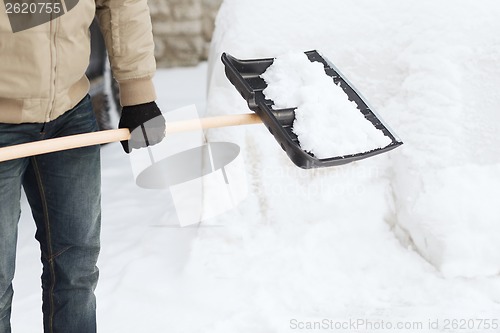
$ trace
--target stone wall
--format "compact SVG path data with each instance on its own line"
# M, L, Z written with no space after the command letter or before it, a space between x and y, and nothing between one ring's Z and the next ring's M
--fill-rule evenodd
M214 26L214 20L222 0L149 0L149 4L153 23L153 30L156 46L155 51L158 67L190 66L195 65L201 61L206 60Z

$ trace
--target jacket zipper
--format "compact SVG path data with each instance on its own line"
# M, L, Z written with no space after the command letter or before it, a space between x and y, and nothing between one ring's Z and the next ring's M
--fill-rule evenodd
M48 109L46 115L46 122L49 122L52 114L54 110L56 94L56 84L57 62L57 50L56 39L58 26L57 22L57 18L51 18L50 23L50 52L51 64L50 87L50 97L48 105ZM54 3L54 1L51 2Z

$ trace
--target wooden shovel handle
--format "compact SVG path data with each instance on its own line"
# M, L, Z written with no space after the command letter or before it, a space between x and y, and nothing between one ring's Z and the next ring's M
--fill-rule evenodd
M0 162L36 155L89 146L127 140L131 137L129 129L114 129L110 130L68 136L16 145L0 148ZM191 131L201 129L252 124L261 123L260 117L255 114L238 114L236 115L228 115L172 122L167 122L166 134Z

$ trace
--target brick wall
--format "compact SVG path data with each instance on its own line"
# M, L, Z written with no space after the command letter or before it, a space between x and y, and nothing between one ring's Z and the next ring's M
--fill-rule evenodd
M149 4L153 23L153 30L156 46L155 53L157 60L158 67L191 66L207 59L208 51L213 30L215 17L222 0L149 0Z

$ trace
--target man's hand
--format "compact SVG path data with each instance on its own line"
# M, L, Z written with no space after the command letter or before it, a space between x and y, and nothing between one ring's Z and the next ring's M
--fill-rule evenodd
M122 114L119 123L119 128L128 128L131 133L131 138L127 141L121 141L123 148L126 153L130 153L134 149L150 146L159 143L165 137L166 123L165 119L155 102L148 103L130 106L126 106L122 108Z

